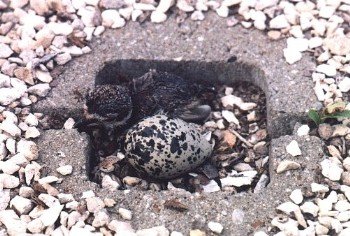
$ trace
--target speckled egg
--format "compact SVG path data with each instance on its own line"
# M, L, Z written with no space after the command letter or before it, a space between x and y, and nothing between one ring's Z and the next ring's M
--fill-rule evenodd
M201 133L198 125L192 124L176 118L170 118L164 115L156 115L143 120L131 128L126 134L125 147L126 156L131 164L139 171L153 178L162 179L166 179L173 178L190 171L202 164L211 154L213 150L212 144Z

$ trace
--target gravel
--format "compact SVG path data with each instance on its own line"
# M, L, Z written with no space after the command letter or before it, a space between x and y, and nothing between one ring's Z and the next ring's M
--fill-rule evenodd
M49 73L57 65L64 65L77 56L88 53L92 50L84 43L102 34L106 28L121 28L131 19L143 21L150 15L150 20L155 23L165 23L171 11L176 8L191 15L191 20L204 21L208 10L216 11L219 16L227 18L229 27L239 23L248 28L252 27L266 31L268 36L275 40L284 37L288 38L286 47L281 54L290 65L300 61L305 53L310 53L315 56L316 65L310 78L315 82L315 92L319 100L326 105L338 101L348 99L346 93L350 90L349 65L350 58L349 15L350 4L349 0L312 2L294 1L289 2L273 0L264 1L226 0L220 2L199 0L195 1L143 1L136 3L132 1L100 1L96 0L74 1L14 0L0 2L1 15L0 34L0 103L5 110L18 109L15 114L17 121L5 116L1 106L0 125L0 159L5 160L1 165L0 183L3 190L0 195L1 202L0 221L6 228L8 234L13 235L25 233L27 229L32 233L64 232L65 228L54 228L54 222L60 217L63 222L64 205L55 204L43 210L41 217L33 217L33 210L27 219L18 215L26 214L33 203L29 203L27 197L21 196L10 197L8 189L20 188L25 181L29 186L41 179L40 165L35 162L38 156L36 143L24 139L34 139L40 135L35 114L26 114L26 107L37 101L37 97L45 97L49 91L53 76ZM301 199L299 190L292 196L294 217L286 211L287 218L282 223L280 219L273 218L272 224L280 230L293 235L302 232L306 234L326 234L331 231L343 235L349 235L347 207L350 195L347 149L347 142L342 146L329 144L337 138L347 141L349 132L340 126L331 126L335 130L331 135L329 127L320 126L319 134L328 144L329 156L320 161L321 171L324 178L341 186L330 193L327 185L313 185L313 191L322 194L315 201L316 205L310 201L298 203ZM119 234L134 232L128 223L115 221L108 222L100 200L87 198L88 206L95 214L94 222L96 227L103 225ZM150 233L165 235L171 234L163 225L155 228L137 231L136 235L146 235ZM297 162L285 160L279 164L277 172L281 173L285 171L302 167ZM225 178L232 183L240 178L241 184L248 183L253 175L246 169L241 177L235 177L235 173ZM323 210L323 215L307 222L307 228L296 205L300 205L301 212L309 213L316 217L318 213L317 207ZM225 120L239 125L239 121L234 118L234 113L224 113L222 119L217 121L217 127L223 128ZM71 234L85 234L91 230L87 224L82 225L71 226ZM211 221L209 228L219 234L220 224ZM217 185L208 183L206 189L212 193L217 189ZM254 104L236 105L243 110L251 110ZM290 150L292 156L301 155L295 145ZM337 202L330 202L325 199L337 194ZM309 132L306 127L297 134L305 136ZM192 235L199 235L203 232L192 230ZM60 172L69 174L69 167ZM226 106L233 106L232 101L228 101ZM45 187L54 192L51 185ZM299 230L298 224L305 229ZM8 205L16 210L9 210ZM265 235L261 232L255 235Z

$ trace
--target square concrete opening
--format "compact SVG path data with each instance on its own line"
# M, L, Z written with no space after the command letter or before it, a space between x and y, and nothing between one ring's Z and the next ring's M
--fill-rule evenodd
M261 72L253 66L244 63L226 62L171 61L140 60L118 60L105 63L97 73L94 83L95 85L112 84L123 84L146 73L151 69L159 71L171 73L196 83L204 84L215 87L222 90L226 86L235 88L242 87L242 82L248 89L254 91L246 91L247 94L256 93L261 99L257 101L259 109L258 113L263 117L259 121L259 127L266 130L266 110L265 96L259 87L266 88L265 81ZM255 169L259 169L259 173L255 177L252 186L255 186L262 174L268 176L267 154L269 139L264 139L267 143L264 147L260 147L260 152L253 151L253 147L248 148L239 139L237 147L225 153L226 154L214 152L217 161L219 156L227 156L237 154L241 160L232 160L232 163L244 163L243 159L251 154L255 157L249 164L254 165L261 162L261 168L255 167ZM92 149L87 161L87 170L89 174L89 179L100 184L102 178L97 169L101 161L101 157L105 158L113 153L116 154L116 148L109 144L103 151L101 156L101 148L97 149L96 140L93 136L92 132L88 132L92 141ZM124 160L117 163L114 173L120 180L125 176L137 176L136 172L129 169L126 161ZM251 123L256 124L255 122L243 122L242 132L244 132L243 136L248 136ZM244 186L233 188L236 192L247 191L251 187ZM163 184L161 189L167 189L166 185L168 181L155 181ZM229 166L224 167L222 166L217 169L228 172ZM178 186L189 186L183 182L190 181L185 178ZM213 98L217 104L221 104L219 98ZM189 191L190 187L183 187ZM259 85L254 87L252 83ZM220 112L223 109L221 105ZM233 170L233 164L230 169ZM248 114L248 111L244 113Z
M83 133L79 133L75 130L50 130L44 131L39 141L40 161L48 170L48 174L57 175L56 168L62 165L70 164L75 167L73 174L63 178L63 182L56 187L75 196L80 196L83 191L93 190L101 197L112 197L122 202L127 207L145 216L143 206L147 205L151 196L153 204L164 204L164 201L174 199L174 191L141 191L132 188L126 200L125 193L102 188L89 180L87 174L91 168L88 160L91 156L91 145L89 137ZM229 62L163 61L141 60L116 60L100 65L94 74L86 78L86 83L80 84L78 88L72 79L63 85L65 89L76 90L83 95L87 89L99 84L113 84L124 83L131 79L142 75L152 69L170 72L196 82L233 86L238 82L250 82L267 91L266 79L263 72L255 66L240 62ZM209 216L215 213L209 213L214 207L216 212L225 211L225 209L238 209L247 214L244 220L252 223L253 219L259 218L250 207L260 209L261 205L268 209L262 215L269 215L273 209L267 206L280 202L285 193L281 194L281 184L291 177L278 175L274 171L279 160L285 158L284 144L292 138L282 138L281 142L273 139L270 149L270 172L271 183L266 190L256 194L244 193L233 195L229 192L217 192L209 194L203 194L205 200L198 201L185 192L175 194L177 198L183 199L189 207L189 214L183 219L176 221L184 227L191 221L187 217L193 218L199 212ZM35 109L49 116L64 118L72 117L78 119L82 114L83 102L80 98L76 98L76 91L72 91L64 98L65 102L55 99L62 89L59 84L51 93L47 100L40 101ZM310 176L297 173L292 178L298 179L290 184L300 184L304 184L310 181ZM159 224L158 219L154 218L149 222L144 219L136 224L145 228L147 224ZM164 205L160 214L169 219L173 219L174 215ZM313 152L314 145L319 145L317 140L312 139L300 142L310 143L308 152ZM228 227L244 230L240 226L233 224ZM258 226L264 226L264 221L254 221ZM269 122L269 106L267 102L267 121ZM64 153L63 158L58 157L57 153ZM139 201L140 205L135 205L134 201ZM174 223L174 230L177 225ZM208 206L202 205L207 203Z

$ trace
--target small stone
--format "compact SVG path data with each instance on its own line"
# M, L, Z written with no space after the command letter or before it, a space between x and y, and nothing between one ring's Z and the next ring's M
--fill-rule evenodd
M287 62L287 63L292 64L293 64L298 61L301 60L302 56L301 52L296 50L292 48L285 48L284 50L283 48L283 53L285 58Z
M130 20L133 10L133 7L128 7L120 9L119 8L119 13L124 19L129 20Z
M27 131L25 133L25 138L28 139L32 138L36 138L40 136L40 134L39 130L35 127L28 127Z
M69 23L65 23L49 22L51 23L47 24L47 28L51 30L55 35L63 35L67 36L71 34L73 31L73 27Z
M44 15L44 14L49 12L49 8L46 0L30 0L30 7L39 15Z
M0 43L0 58L7 58L11 56L13 52L10 47L6 44L2 43Z
M37 84L28 88L28 92L39 96L41 97L45 97L48 93L50 91L50 87L49 84L45 83L41 83Z
M298 163L293 161L287 160L283 160L285 161L281 161L278 166L276 170L277 173L279 174L289 170L295 170L300 168L302 166Z
M108 207L113 207L116 203L117 202L113 199L111 198L106 198L105 197L104 202L107 208Z
M43 211L43 212L39 218L42 222L45 227L50 226L54 224L58 218L64 206L65 205L55 204L54 205L47 209Z
M330 52L336 55L340 55L342 56L350 53L350 38L345 36L340 36L336 35L334 36L328 37L323 41L323 45L330 50Z
M96 36L99 36L105 31L105 27L103 26L100 26L96 27L96 28L93 34Z
M14 137L17 137L21 135L21 130L13 123L7 119L6 119L1 123L0 124L0 130L2 130L8 133L9 134Z
M235 116L233 112L227 110L223 110L222 113L223 118L228 122L231 123L231 122L237 125L239 125L239 121L238 120Z
M298 156L302 154L297 142L297 141L294 140L290 142L286 147L286 151L290 154L295 157L296 156Z
M3 160L7 155L7 150L6 145L2 142L0 142L0 160Z
M58 54L55 58L54 60L56 61L58 65L63 65L69 62L72 58L73 57L69 54L71 53L66 52L64 53Z
M309 41L309 48L311 49L316 48L322 46L323 43L323 39L319 37L312 37L314 38L310 38Z
M188 1L184 0L178 0L176 6L181 10L185 12L190 12L194 11L194 7L190 5Z
M205 17L203 13L201 12L203 11L197 11L199 10L195 11L191 14L191 20L197 21L201 21L205 19Z
M226 7L230 7L231 6L236 5L242 2L242 0L225 0L220 4L226 6Z
M348 171L350 171L350 157L348 157L343 160L343 164L344 168Z
M64 124L64 126L63 124L64 129L69 130L69 129L73 129L75 122L73 118L68 118Z
M56 196L58 197L60 203L63 204L74 201L74 198L72 194L68 194L60 193Z
M132 218L132 213L131 211L124 208L120 208L119 207L118 212L121 216L123 219L127 220L131 220Z
M2 185L4 189L5 188L17 188L15 187L19 186L19 178L16 177L8 174L0 174L0 185Z
M125 21L123 18L121 18L117 10L116 10L110 9L112 10L107 10L103 11L101 15L102 17L102 25L106 27L115 28L120 28L124 26L126 22Z
M267 18L265 14L261 11L256 11L252 16L253 21L254 19L254 27L260 30L264 30L266 29L266 25L265 22Z
M287 20L286 16L284 14L280 14L282 15L279 15L272 19L271 20L269 24L270 24L270 28L273 29L279 29L288 28L290 25Z
M101 227L107 225L108 225L109 221L110 221L110 217L108 215L105 211L100 211L96 213L95 212L95 217L92 223L92 226L98 228L96 227Z
M117 235L127 235L134 236L135 234L133 229L132 228L131 224L129 222L125 222L114 220L113 220L108 224L108 228L113 231L116 232Z
M297 135L300 136L304 136L309 134L310 128L308 125L303 125L299 127L297 131Z
M314 216L315 218L318 215L319 207L315 204L312 202L308 201L306 202L302 205L300 207L301 211L305 213L308 213Z
M162 12L165 13L169 10L172 5L174 5L175 1L169 0L160 0L160 1L156 9L156 11Z
M27 84L34 85L34 82L32 72L30 69L24 67L20 67L14 70L14 75L19 79L27 83Z
M208 228L213 232L217 234L221 234L221 233L223 230L223 226L219 223L211 221L208 224Z
M343 170L341 164L342 163L338 163L334 160L326 159L321 162L322 174L326 177L333 181L338 181L341 179L341 175L343 172Z
M39 122L38 121L37 117L31 113L25 118L24 122L30 126L37 126Z
M336 70L335 66L326 64L321 64L317 66L316 69L317 72L323 73L330 77L334 77L336 74Z
M221 5L217 10L216 8L216 13L221 17L225 18L228 17L229 12L229 8L227 6Z
M87 208L89 212L94 213L99 211L105 207L105 205L104 203L100 198L96 197L88 197L90 198L86 198Z
M137 236L152 236L150 235L168 236L170 234L168 229L167 229L163 226L156 226L158 227L154 227L146 229L138 230L136 233Z
M219 149L221 151L229 150L233 148L236 144L237 138L233 133L228 130L224 130L222 133L222 138L220 142Z
M142 180L141 179L136 177L127 176L123 178L123 182L127 185L131 186L135 186L139 184Z
M54 176L46 176L44 177L43 177L38 180L39 184L48 184L53 183L58 181L58 177Z
M35 160L37 159L39 154L38 153L38 148L36 144L32 141L28 141L28 140L21 139L17 144L17 151L23 155L26 156L24 157L30 161Z
M350 128L344 125L334 125L333 127L334 129L332 135L332 137L344 136L350 133Z
M64 165L66 166L62 166L56 169L58 173L60 173L62 175L68 175L72 173L73 169L74 168L70 165Z
M295 189L295 191L294 189L290 195L291 200L296 204L300 204L303 200L303 195L301 189Z
M156 10L157 11L153 11L151 14L151 22L156 23L161 23L165 21L166 21L167 17L168 16L164 13Z
M32 210L33 206L32 201L26 198L20 196L16 196L11 200L10 205L10 207L13 208L21 215L27 214Z
M50 83L52 80L52 78L49 72L44 71L40 70L37 70L36 73L36 78L42 82L46 83Z
M33 220L27 224L27 227L30 232L34 234L38 234L42 232L43 231L45 227L42 222L39 218Z
M105 175L102 180L102 184L101 182L102 188L108 189L110 191L116 191L120 186L120 184L116 181L113 180L109 175Z
M344 77L344 79L339 82L338 85L339 88L341 92L345 92L345 93L349 91L350 89L350 78L348 77Z
M287 48L291 50L295 50L301 52L306 51L308 48L309 43L307 39L303 38L295 38L291 37L287 39Z
M2 210L4 211L0 211L0 222L4 225L5 225L7 232L5 232L9 235L24 235L26 232L26 224L20 220L16 213L12 210Z
M329 191L329 190L328 186L327 186L320 184L316 183L312 183L311 186L311 190L312 192L321 193L325 193Z
M221 190L219 186L216 181L212 180L211 179L207 185L203 185L202 188L203 186L203 192L208 193L216 192Z

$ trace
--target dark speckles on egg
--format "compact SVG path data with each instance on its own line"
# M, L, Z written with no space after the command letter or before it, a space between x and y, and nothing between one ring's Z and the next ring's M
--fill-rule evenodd
M163 115L156 115L143 120L133 127L127 132L125 144L126 157L131 164L138 170L147 174L151 177L161 179L167 179L174 178L180 175L188 172L194 169L203 163L212 153L212 146L199 131L198 126L194 124L184 122L183 120L170 118ZM173 131L170 130L175 127Z

